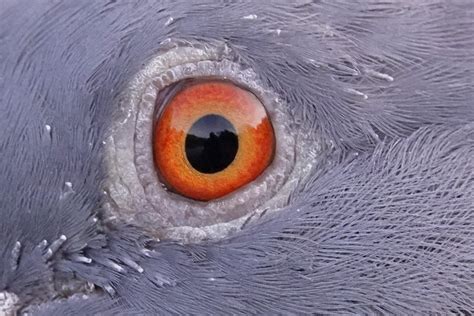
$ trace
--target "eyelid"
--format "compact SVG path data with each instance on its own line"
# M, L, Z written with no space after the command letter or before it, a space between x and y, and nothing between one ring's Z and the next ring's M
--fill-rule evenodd
M280 98L262 84L253 70L237 63L231 51L225 46L201 45L197 47L181 44L153 58L131 81L129 87L122 96L119 109L114 116L106 146L106 165L108 178L105 184L106 198L106 213L111 217L115 217L143 227L152 234L165 231L169 232L168 236L175 236L177 231L191 231L209 236L208 232L215 231L216 225L220 227L220 235L224 235L240 226L251 213L259 212L271 205L275 209L284 199L273 199L287 181L295 165L295 149L297 138L301 138L292 126L292 120ZM277 143L274 161L261 176L251 183L226 197L209 202L195 202L168 192L159 180L153 163L152 140L152 129L154 117L161 110L155 106L157 99L165 97L160 93L173 83L189 78L215 78L229 80L253 92L265 105L274 126Z

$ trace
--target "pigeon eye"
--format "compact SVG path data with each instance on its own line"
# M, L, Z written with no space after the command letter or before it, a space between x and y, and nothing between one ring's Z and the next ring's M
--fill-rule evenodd
M285 205L298 182L313 166L323 143L310 139L310 134L300 132L286 102L265 79L264 70L248 62L248 58L221 42L204 43L196 41L171 40L161 43L159 51L140 67L117 97L117 106L112 115L107 137L104 141L106 182L104 180L104 213L106 218L138 225L153 236L196 242L203 239L221 238L239 229L246 223L271 209L276 210Z
M229 82L212 80L213 81L186 82L178 85L171 94L170 100L165 106L155 125L153 147L155 165L162 180L170 190L192 199L206 201L218 198L230 193L252 181L260 175L271 162L274 154L275 140L272 126L264 106L254 94Z

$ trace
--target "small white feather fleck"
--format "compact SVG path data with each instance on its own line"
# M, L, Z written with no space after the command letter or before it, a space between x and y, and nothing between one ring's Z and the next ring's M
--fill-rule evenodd
M346 91L352 94L356 94L355 95L361 96L366 100L368 99L368 95L362 92L355 89L349 88L351 89L347 89Z
M6 292L0 292L0 315L10 316L17 315L17 311L19 307L18 305L19 299L14 293Z
M241 18L243 19L250 20L254 20L258 18L258 16L254 14L250 14L252 15L248 15Z
M174 18L173 17L169 17L165 23L165 26L169 26L170 24L174 22Z
M395 79L391 76L387 74L379 72L372 70L368 70L367 73L368 74L375 77L386 80L386 81L393 82L394 80Z

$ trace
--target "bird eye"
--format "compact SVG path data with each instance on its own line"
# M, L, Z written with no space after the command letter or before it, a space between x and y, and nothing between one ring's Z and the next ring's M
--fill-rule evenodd
M169 41L161 45L160 50L146 62L118 97L117 108L113 114L105 147L104 209L106 218L116 219L137 225L160 238L170 238L194 242L203 238L220 238L241 227L248 219L269 209L275 210L285 205L298 182L315 165L314 160L320 150L317 140L301 133L283 98L279 96L244 58L222 42L210 43Z
M272 161L274 150L275 140L272 126L264 106L254 94L229 82L212 80L214 81L188 82L180 83L165 106L155 125L153 146L155 164L162 180L170 189L182 195L196 200L207 201L227 195L258 177Z

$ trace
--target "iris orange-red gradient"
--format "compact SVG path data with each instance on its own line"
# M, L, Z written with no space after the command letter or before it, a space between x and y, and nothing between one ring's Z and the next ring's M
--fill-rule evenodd
M252 181L260 175L272 161L275 148L275 139L273 130L270 120L264 107L258 98L252 93L229 82L223 81L204 81L189 84L175 94L163 111L155 125L153 146L155 164L162 181L173 191L189 198L197 200L206 201L218 198L230 193ZM225 169L216 173L208 174L199 172L193 168L187 159L185 151L185 140L189 129L199 118L211 114L220 115L232 123L237 133L239 145L237 153L232 163Z

